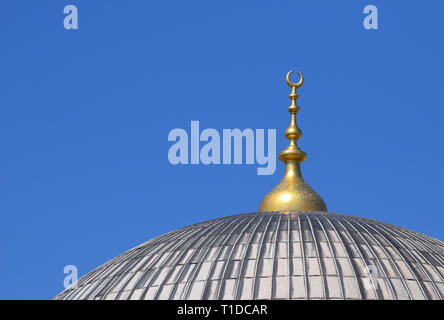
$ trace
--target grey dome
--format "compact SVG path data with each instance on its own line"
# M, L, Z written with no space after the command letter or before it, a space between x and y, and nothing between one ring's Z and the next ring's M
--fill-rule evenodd
M57 295L54 299L444 299L444 243L430 237L399 227L363 218L322 212L296 212L289 214L266 212L244 214L225 217L193 225L173 231L155 238L120 255L82 277L75 288L69 288Z

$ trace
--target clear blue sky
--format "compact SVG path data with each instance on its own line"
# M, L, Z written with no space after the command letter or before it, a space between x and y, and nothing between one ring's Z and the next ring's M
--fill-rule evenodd
M199 120L202 128L277 128L277 151L287 146L283 133L289 122L287 107L289 90L284 81L285 73L291 69L301 70L305 77L305 84L300 90L298 123L304 134L299 144L309 157L302 167L304 177L323 197L331 211L370 218L399 225L444 240L443 188L444 174L443 122L444 26L444 3L440 1L216 1L212 0L162 1L30 1L3 1L0 12L0 153L0 299L50 299L62 290L64 265L76 265L81 276L117 255L151 238L183 226L218 217L257 210L260 200L281 179L283 167L279 162L275 175L258 177L255 165L172 166L168 161L168 132L176 127L189 130L190 120ZM379 31L369 31L363 28L363 7L372 3L379 8ZM63 29L63 7L73 3L79 8L79 30Z

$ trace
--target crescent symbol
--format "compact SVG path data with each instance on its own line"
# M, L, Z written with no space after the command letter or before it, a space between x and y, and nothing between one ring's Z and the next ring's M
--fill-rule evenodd
M297 72L300 78L299 82L297 83L293 83L290 78L290 75L295 71L289 71L286 77L286 81L289 87L293 88L297 88L301 87L304 81L304 79L301 73L298 70Z

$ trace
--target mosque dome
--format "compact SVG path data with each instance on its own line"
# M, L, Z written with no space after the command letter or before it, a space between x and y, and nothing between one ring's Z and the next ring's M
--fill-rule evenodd
M286 163L284 178L262 201L258 212L228 216L196 224L173 231L150 240L118 256L82 277L75 285L68 288L54 298L63 300L80 299L145 299L149 300L164 299L231 299L352 299L389 300L444 299L444 242L404 228L364 218L328 212L324 200L303 180L300 170L300 163L306 159L306 154L297 147L296 141L302 136L296 124L296 114L299 110L296 91L303 83L302 74L299 83L291 82L289 73L286 80L292 90L290 97L292 103L288 109L291 114L291 123L285 134L290 141L289 146L279 154L279 159Z
M324 212L307 212L299 211L290 213L274 212L249 213L225 217L189 226L157 237L120 255L82 277L75 288L63 291L55 299L264 299L444 299L444 243L424 235L399 227L363 218Z

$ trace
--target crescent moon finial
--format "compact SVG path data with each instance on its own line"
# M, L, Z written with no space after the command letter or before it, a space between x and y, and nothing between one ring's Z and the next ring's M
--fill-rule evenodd
M286 81L289 87L298 89L297 88L301 87L304 81L304 79L301 73L298 70L297 72L300 78L299 82L297 83L293 83L290 78L290 75L294 72L293 70L289 72L288 73L286 77Z

